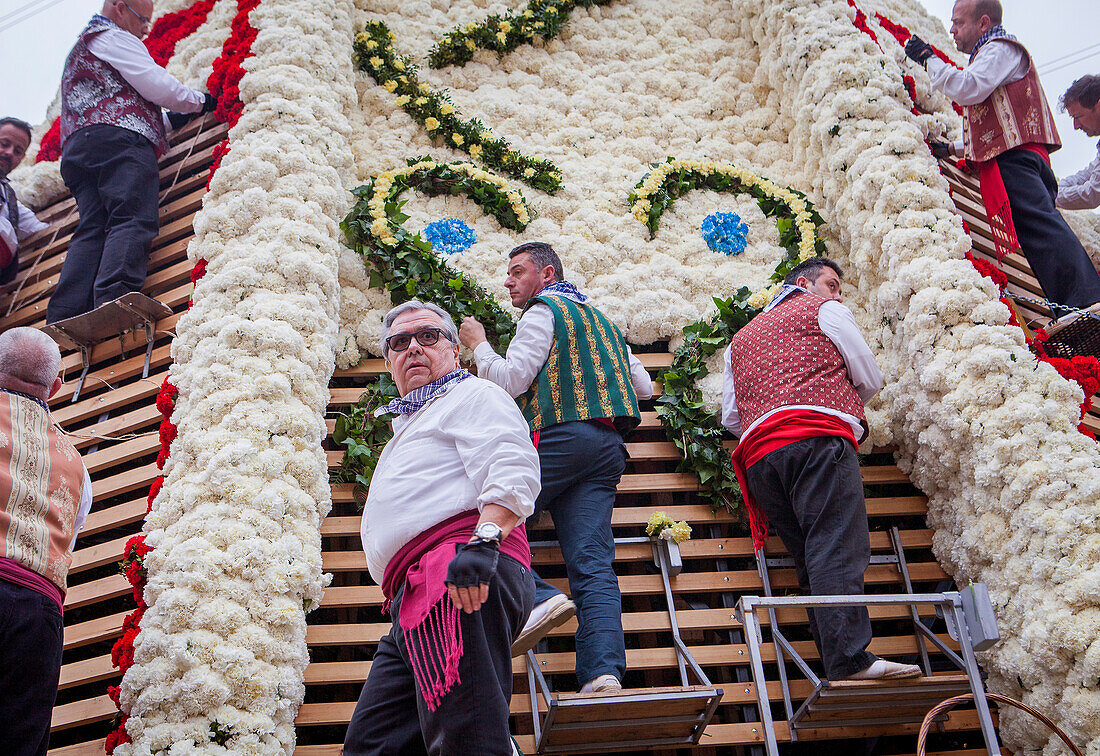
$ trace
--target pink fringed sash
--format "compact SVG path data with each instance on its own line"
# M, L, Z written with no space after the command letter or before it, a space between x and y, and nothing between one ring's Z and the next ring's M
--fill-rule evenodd
M478 511L471 510L450 518L421 533L404 546L390 561L384 573L382 589L386 599L385 611L403 584L404 590L399 609L398 623L403 632L413 674L422 697L431 712L436 709L445 695L460 681L459 665L463 652L460 611L450 600L445 583L447 569L456 552L456 546L469 542L480 515ZM530 569L530 552L523 524L514 528L501 545L501 553L511 557Z

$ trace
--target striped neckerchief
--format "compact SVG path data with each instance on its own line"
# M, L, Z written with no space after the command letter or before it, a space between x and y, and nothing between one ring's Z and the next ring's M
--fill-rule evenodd
M972 62L980 49L988 42L992 40L1001 38L1016 41L1016 37L1010 34L1004 29L1002 25L996 25L981 35L975 45L969 59Z
M397 398L376 410L374 414L378 417L388 414L396 414L405 415L414 413L420 410L426 403L448 391L460 382L473 376L466 369L458 369L430 383L410 391L403 397Z
M575 285L567 281L563 280L549 284L539 291L536 296L547 294L557 294L565 296L580 304L584 304L588 301L588 297L581 293Z

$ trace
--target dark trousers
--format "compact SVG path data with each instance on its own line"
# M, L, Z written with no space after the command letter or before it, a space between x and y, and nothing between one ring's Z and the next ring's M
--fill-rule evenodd
M799 441L772 452L747 470L747 481L752 494L795 561L799 586L810 595L855 595L864 593L864 574L870 555L868 524L858 458L850 442L832 435ZM839 680L868 667L877 658L865 649L872 639L868 611L864 606L808 609L810 627L829 680Z
M533 607L534 585L530 571L510 557L500 555L497 573L490 583L488 599L476 613L460 615L463 651L459 667L460 680L444 697L433 713L417 691L404 637L398 621L401 593L393 601L390 612L393 622L390 633L381 639L365 684L349 724L342 752L347 756L413 756L424 753L433 756L465 756L471 754L510 756L512 752L508 720L513 678L510 647Z
M47 752L52 714L58 687L62 650L62 617L58 606L49 598L28 588L0 579L0 752L6 756L44 756Z
M1023 252L1046 297L1053 302L1079 308L1086 308L1100 301L1100 277L1082 245L1055 206L1058 184L1050 166L1038 155L1028 150L1014 149L999 155L997 160L1010 204L1014 226ZM1056 311L1055 315L1064 315L1064 311Z
M535 511L548 510L552 517L566 567L572 598L576 605L578 628L576 636L576 673L580 686L606 673L622 679L626 666L620 589L613 569L614 547L611 520L617 486L625 468L626 453L619 432L602 424L589 422L568 422L542 429L537 447L540 461L542 489L535 505ZM536 605L560 592L536 576Z
M81 314L132 291L140 291L145 281L149 251L159 228L158 213L159 172L154 148L147 138L129 130L105 124L82 128L66 140L62 153L61 173L77 204L79 223L69 243L56 290L47 307L47 323Z

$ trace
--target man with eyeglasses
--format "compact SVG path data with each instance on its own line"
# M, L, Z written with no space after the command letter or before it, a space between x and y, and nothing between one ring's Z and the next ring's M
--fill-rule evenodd
M380 642L348 728L343 749L345 756L408 754L510 756L513 752L508 723L513 678L510 647L531 610L535 591L523 521L532 511L540 489L539 461L520 410L501 388L458 367L458 332L450 315L435 305L412 300L394 308L384 317L381 349L400 395L376 414L394 414L393 436L381 453L370 484L361 524L361 538L370 575L382 586L392 621L391 630Z
M25 122L15 117L0 118L0 285L13 280L18 269L18 243L48 226L40 221L30 209L19 203L7 177L10 172L21 163L31 140L31 126Z
M182 84L155 62L141 41L150 28L153 0L107 0L81 33L66 61L62 82L61 140L62 144L61 173L76 202L80 221L71 239L57 285L47 309L47 323L78 315L130 292L140 291L145 281L148 253L159 230L158 213L159 172L157 160L169 150L163 107L183 114L206 113L215 109L216 99Z
M626 456L622 435L639 424L638 400L652 397L653 385L643 365L632 354L619 329L565 278L561 260L549 244L529 241L510 251L506 284L513 306L523 311L505 357L500 357L487 342L483 326L472 318L465 318L459 333L463 344L474 351L480 375L503 387L518 402L532 432L541 463L542 489L535 511L550 511L566 566L573 601L541 578L536 578L536 606L512 652L521 655L577 612L576 673L582 694L620 691L626 663L619 584L613 570L614 550L611 515Z

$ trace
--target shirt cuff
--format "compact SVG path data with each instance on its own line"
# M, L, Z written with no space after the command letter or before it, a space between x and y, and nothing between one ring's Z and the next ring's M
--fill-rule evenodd
M479 366L485 361L491 360L493 358L500 358L487 340L478 345L473 352L476 360Z

